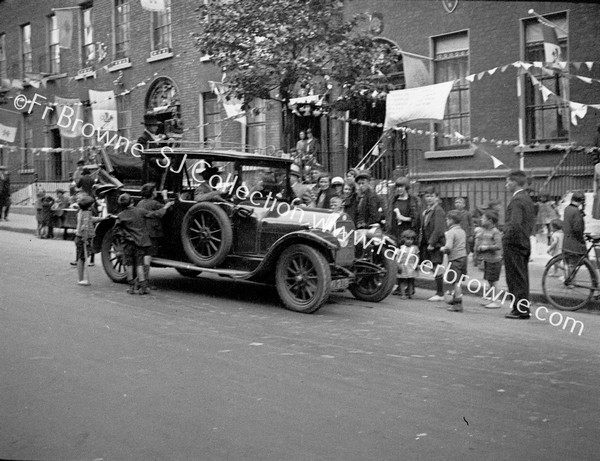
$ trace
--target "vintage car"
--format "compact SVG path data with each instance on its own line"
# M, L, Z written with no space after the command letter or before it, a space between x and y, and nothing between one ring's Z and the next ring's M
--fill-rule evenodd
M127 186L116 181L101 186L99 191L106 201L108 216L96 226L95 251L101 251L103 267L113 282L126 282L122 258L122 242L114 227L119 208L117 198L125 191L140 200L140 185L145 182L155 182L159 190L168 189L168 200L175 200L162 221L165 236L161 243L158 256L153 258L152 266L173 268L185 276L195 277L201 274L213 274L234 279L275 285L283 305L290 310L305 313L315 312L326 302L332 290L348 289L356 298L366 301L379 302L391 294L397 276L397 262L384 257L384 250L394 243L386 237L369 235L356 239L353 223L346 214L322 209L297 206L289 178L291 159L225 150L180 148L147 149L142 155L142 176L138 186ZM197 201L199 189L206 190L218 190L222 194L209 200Z

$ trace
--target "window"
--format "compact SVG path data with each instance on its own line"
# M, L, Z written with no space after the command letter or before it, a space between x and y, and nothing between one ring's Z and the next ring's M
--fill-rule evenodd
M49 68L51 74L56 74L60 73L60 55L59 36L60 32L58 26L58 22L55 14L49 18L49 28L50 32L49 43L49 62L50 66Z
M257 98L253 100L253 109L247 111L248 139L247 143L250 149L262 149L266 148L266 125L265 100Z
M23 72L33 72L33 61L32 57L31 36L31 27L30 23L25 25L21 26L22 65Z
M204 139L203 141L214 147L220 147L221 141L221 135L222 127L221 123L220 104L215 94L211 92L203 94L203 123Z
M554 141L568 141L570 121L568 103L561 102L557 98L550 96L545 100L540 88L533 85L530 74L549 90L561 98L568 99L568 79L562 76L551 67L531 67L526 75L524 88L526 139L527 143ZM528 62L545 61L545 57L542 26L536 18L525 22L525 41L524 60ZM563 61L568 61L567 52L568 25L566 14L547 16L549 21L558 26L555 30L559 41Z
M92 8L89 7L82 10L81 14L82 36L81 41L82 47L81 54L83 67L88 67L93 65L95 58L95 46L93 38Z
M466 137L470 137L470 92L469 83L465 80L460 80L454 84L449 96L444 119L442 123L436 124L436 129L440 134L436 139L436 148L440 150L454 148L458 146L468 146L463 140L446 138L441 135L453 135L457 132ZM436 38L434 43L435 49L434 67L435 73L435 82L439 83L463 78L468 75L469 67L469 47L468 34L464 32Z
M117 60L129 57L130 46L129 39L129 23L130 9L129 0L115 0L115 54L114 56Z
M3 32L0 36L0 78L8 78L7 68L6 49L6 36ZM0 83L0 87L2 86Z
M166 10L164 11L152 12L152 50L155 51L163 49L171 49L171 9L170 0L165 0Z

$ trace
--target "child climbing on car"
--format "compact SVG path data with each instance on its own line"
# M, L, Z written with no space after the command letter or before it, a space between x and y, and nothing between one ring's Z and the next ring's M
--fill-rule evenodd
M124 242L123 256L126 269L127 280L129 285L127 292L134 295L139 288L139 295L149 294L150 292L144 270L144 258L149 252L152 244L146 222L146 218L162 218L173 202L169 202L157 211L151 211L141 208L135 207L131 195L124 193L118 197L118 203L125 209L118 214L115 226L122 237Z

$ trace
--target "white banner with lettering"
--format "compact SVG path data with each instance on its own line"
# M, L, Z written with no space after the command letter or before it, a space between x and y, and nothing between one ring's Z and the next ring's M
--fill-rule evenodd
M405 122L421 120L443 120L445 109L448 97L454 83L453 81L447 82L410 89L392 91L387 95L386 102L386 113L384 126L384 130L388 129Z

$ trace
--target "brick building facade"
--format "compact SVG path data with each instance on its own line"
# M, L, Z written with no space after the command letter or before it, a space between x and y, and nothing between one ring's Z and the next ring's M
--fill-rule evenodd
M367 13L373 18L381 38L404 51L430 58L423 60L435 83L475 74L475 80L455 83L443 124L425 123L409 123L404 156L397 152L391 162L409 171L413 179L423 183L437 184L446 198L466 195L478 205L504 190L502 182L508 168L523 166L531 177L535 188L540 188L551 174L555 174L546 186L555 195L560 195L567 188L592 188L593 158L578 148L565 155L568 146L592 146L600 118L600 110L589 107L586 116L573 125L568 111L558 109L552 96L545 102L539 87L533 86L527 72L510 64L517 62L545 61L539 21L529 10L545 17L558 26L557 33L565 60L570 63L564 70L569 75L558 80L539 68L530 69L537 80L569 101L596 105L600 103L600 81L585 82L575 76L600 79L600 5L584 2L480 2L476 1L424 2L383 0L352 0L347 3L348 14ZM447 133L458 132L466 137L478 138L478 143L417 134L416 130ZM351 146L350 157L357 159L364 155L366 146ZM525 147L521 148L497 141L524 141ZM361 137L369 138L368 128L355 128ZM495 168L491 155L506 165ZM517 79L522 87L521 97L517 93ZM521 138L519 134L519 118L523 121ZM525 154L521 164L519 152ZM561 167L554 169L562 160Z

